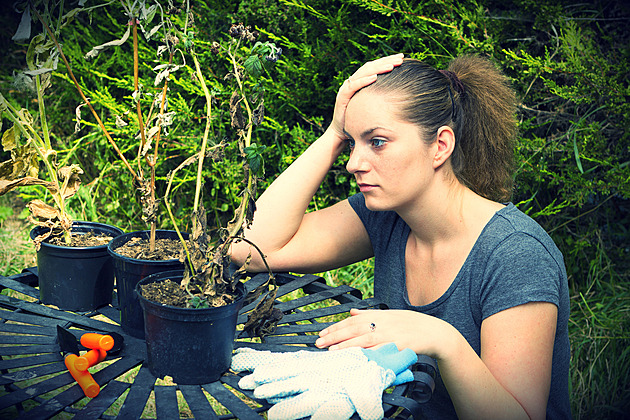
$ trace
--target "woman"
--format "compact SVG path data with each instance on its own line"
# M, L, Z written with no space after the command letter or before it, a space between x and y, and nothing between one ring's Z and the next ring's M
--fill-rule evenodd
M374 294L389 306L389 310L350 311L352 316L322 331L315 345L333 350L352 346L371 347L394 341L400 349L407 347L438 360L439 376L433 397L423 410L427 418L570 418L568 390L569 349L568 330L569 303L567 281L562 255L541 227L509 203L513 147L516 132L515 97L506 80L485 58L463 57L452 60L448 71L439 71L419 61L406 59L400 54L366 63L339 88L332 124L259 198L253 224L246 234L264 253L273 271L321 272L375 256ZM330 167L347 145L351 146L347 169L354 175L361 192L328 208L304 214L308 205ZM233 259L243 263L251 249L243 242L233 249ZM265 270L254 251L250 270Z

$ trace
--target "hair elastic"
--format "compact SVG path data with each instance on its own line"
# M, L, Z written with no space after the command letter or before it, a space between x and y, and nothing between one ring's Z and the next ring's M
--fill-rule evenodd
M449 84L447 86L451 100L452 104L452 115L455 119L455 105L454 98L451 87L452 84L455 89L460 95L464 93L465 89L463 84L454 72L446 70L439 70L439 72L446 76L449 80Z
M463 94L465 91L465 87L461 81L454 72L446 70L440 70L440 73L444 74L449 80L455 89L459 94Z

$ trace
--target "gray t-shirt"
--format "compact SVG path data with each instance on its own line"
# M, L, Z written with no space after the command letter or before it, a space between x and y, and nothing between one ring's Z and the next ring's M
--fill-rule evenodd
M568 333L569 303L568 281L562 255L549 236L534 220L520 211L511 203L496 213L484 228L455 279L446 292L434 302L421 306L411 306L407 294L405 276L405 250L410 228L394 211L378 212L367 210L362 193L350 197L349 202L362 221L369 235L375 255L374 272L374 295L393 309L408 309L434 316L451 324L463 335L475 351L480 355L480 334L481 322L486 318L500 311L526 303L540 301L554 303L558 308L558 318L553 353L551 387L547 407L547 419L565 419L571 417L568 387L570 350ZM430 419L457 418L453 405L439 374L431 401L423 405L423 414Z

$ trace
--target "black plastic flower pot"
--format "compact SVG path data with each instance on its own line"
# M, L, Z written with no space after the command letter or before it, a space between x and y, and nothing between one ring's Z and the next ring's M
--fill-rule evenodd
M217 381L230 365L232 357L238 312L242 307L245 295L243 283L237 284L237 297L232 304L219 307L203 308L182 308L161 304L148 300L142 296L141 285L169 280L181 282L183 275L182 269L154 274L139 282L136 288L144 313L145 329L145 336L147 347L147 363L152 373L160 379L170 375L177 384L204 384Z
M135 293L135 288L139 281L148 276L160 272L174 270L183 270L184 266L178 259L158 260L146 260L127 257L117 253L116 249L123 245L133 238L137 237L148 240L150 235L150 231L136 231L119 236L109 243L108 250L113 259L120 315L120 324L125 332L137 338L144 338L144 325L142 309ZM179 240L177 232L169 230L156 230L156 239L172 239ZM188 234L183 234L184 238L188 239Z
M114 271L111 258L107 250L107 244L87 247L70 247L54 245L42 241L40 248L37 252L37 262L40 299L43 304L56 305L59 309L80 312L90 311L111 303L114 283ZM123 234L122 230L116 227L100 223L79 221L75 221L72 225L72 233L85 234L89 232L116 237ZM31 240L44 233L48 228L40 227L34 227L30 233Z

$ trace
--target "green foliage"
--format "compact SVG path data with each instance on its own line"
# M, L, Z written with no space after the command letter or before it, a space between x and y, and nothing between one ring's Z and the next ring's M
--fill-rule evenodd
M189 307L192 308L196 309L203 308L207 308L210 306L209 305L206 299L204 299L199 296L193 296L189 301Z
M226 38L231 24L241 22L261 32L259 47L242 47L253 57L248 64L261 72L257 80L246 80L251 91L264 92L264 114L252 134L252 148L245 150L250 166L263 169L259 147L265 146L262 190L327 128L338 87L362 62L399 51L442 69L457 54L480 54L491 58L511 79L520 99L514 202L548 230L564 254L572 290L573 408L575 418L621 417L629 401L619 382L630 375L628 359L628 300L630 200L630 88L627 68L630 55L629 9L620 2L609 0L577 3L566 0L481 0L462 2L451 0L410 1L406 0L239 0L230 2L195 2L193 14L198 31L194 35L202 68L211 75L227 75L230 64L225 55L211 53L212 42ZM128 19L114 4L78 15L61 32L64 50L89 97L129 159L135 159L135 115L129 104L133 90L131 44L102 53L89 63L82 58L92 47L122 36ZM62 70L53 73L52 96L47 102L54 143L71 152L85 172L83 178L89 186L91 201L79 192L69 207L128 229L144 227L136 200L127 188L131 180L92 121L86 117L80 132L74 135L75 108L80 101ZM169 79L169 109L176 116L161 144L157 195L162 198L167 175L198 149L205 122L203 95L188 63ZM204 165L204 204L209 213L209 225L225 224L240 201L242 160L228 156ZM230 123L228 82L218 77L207 79L214 99L210 146L235 137ZM343 157L336 162L310 207L322 208L357 191L352 178L347 174ZM153 85L160 62L156 54L157 41L140 37L142 104L148 107L159 89ZM192 167L179 172L171 193L176 218L185 231L192 204L194 171ZM6 63L0 68L2 93L15 89L9 80L22 47L0 37ZM349 282L356 276L369 282L369 272L362 266L336 271L327 280ZM265 42L272 42L283 50L273 74L264 70ZM37 108L32 95L21 93L10 98L24 107ZM184 26L180 12L168 15L178 27ZM226 156L236 155L237 145L228 143ZM128 122L128 127L116 127L116 115ZM161 227L170 227L167 219L160 219ZM620 360L614 367L606 360Z

